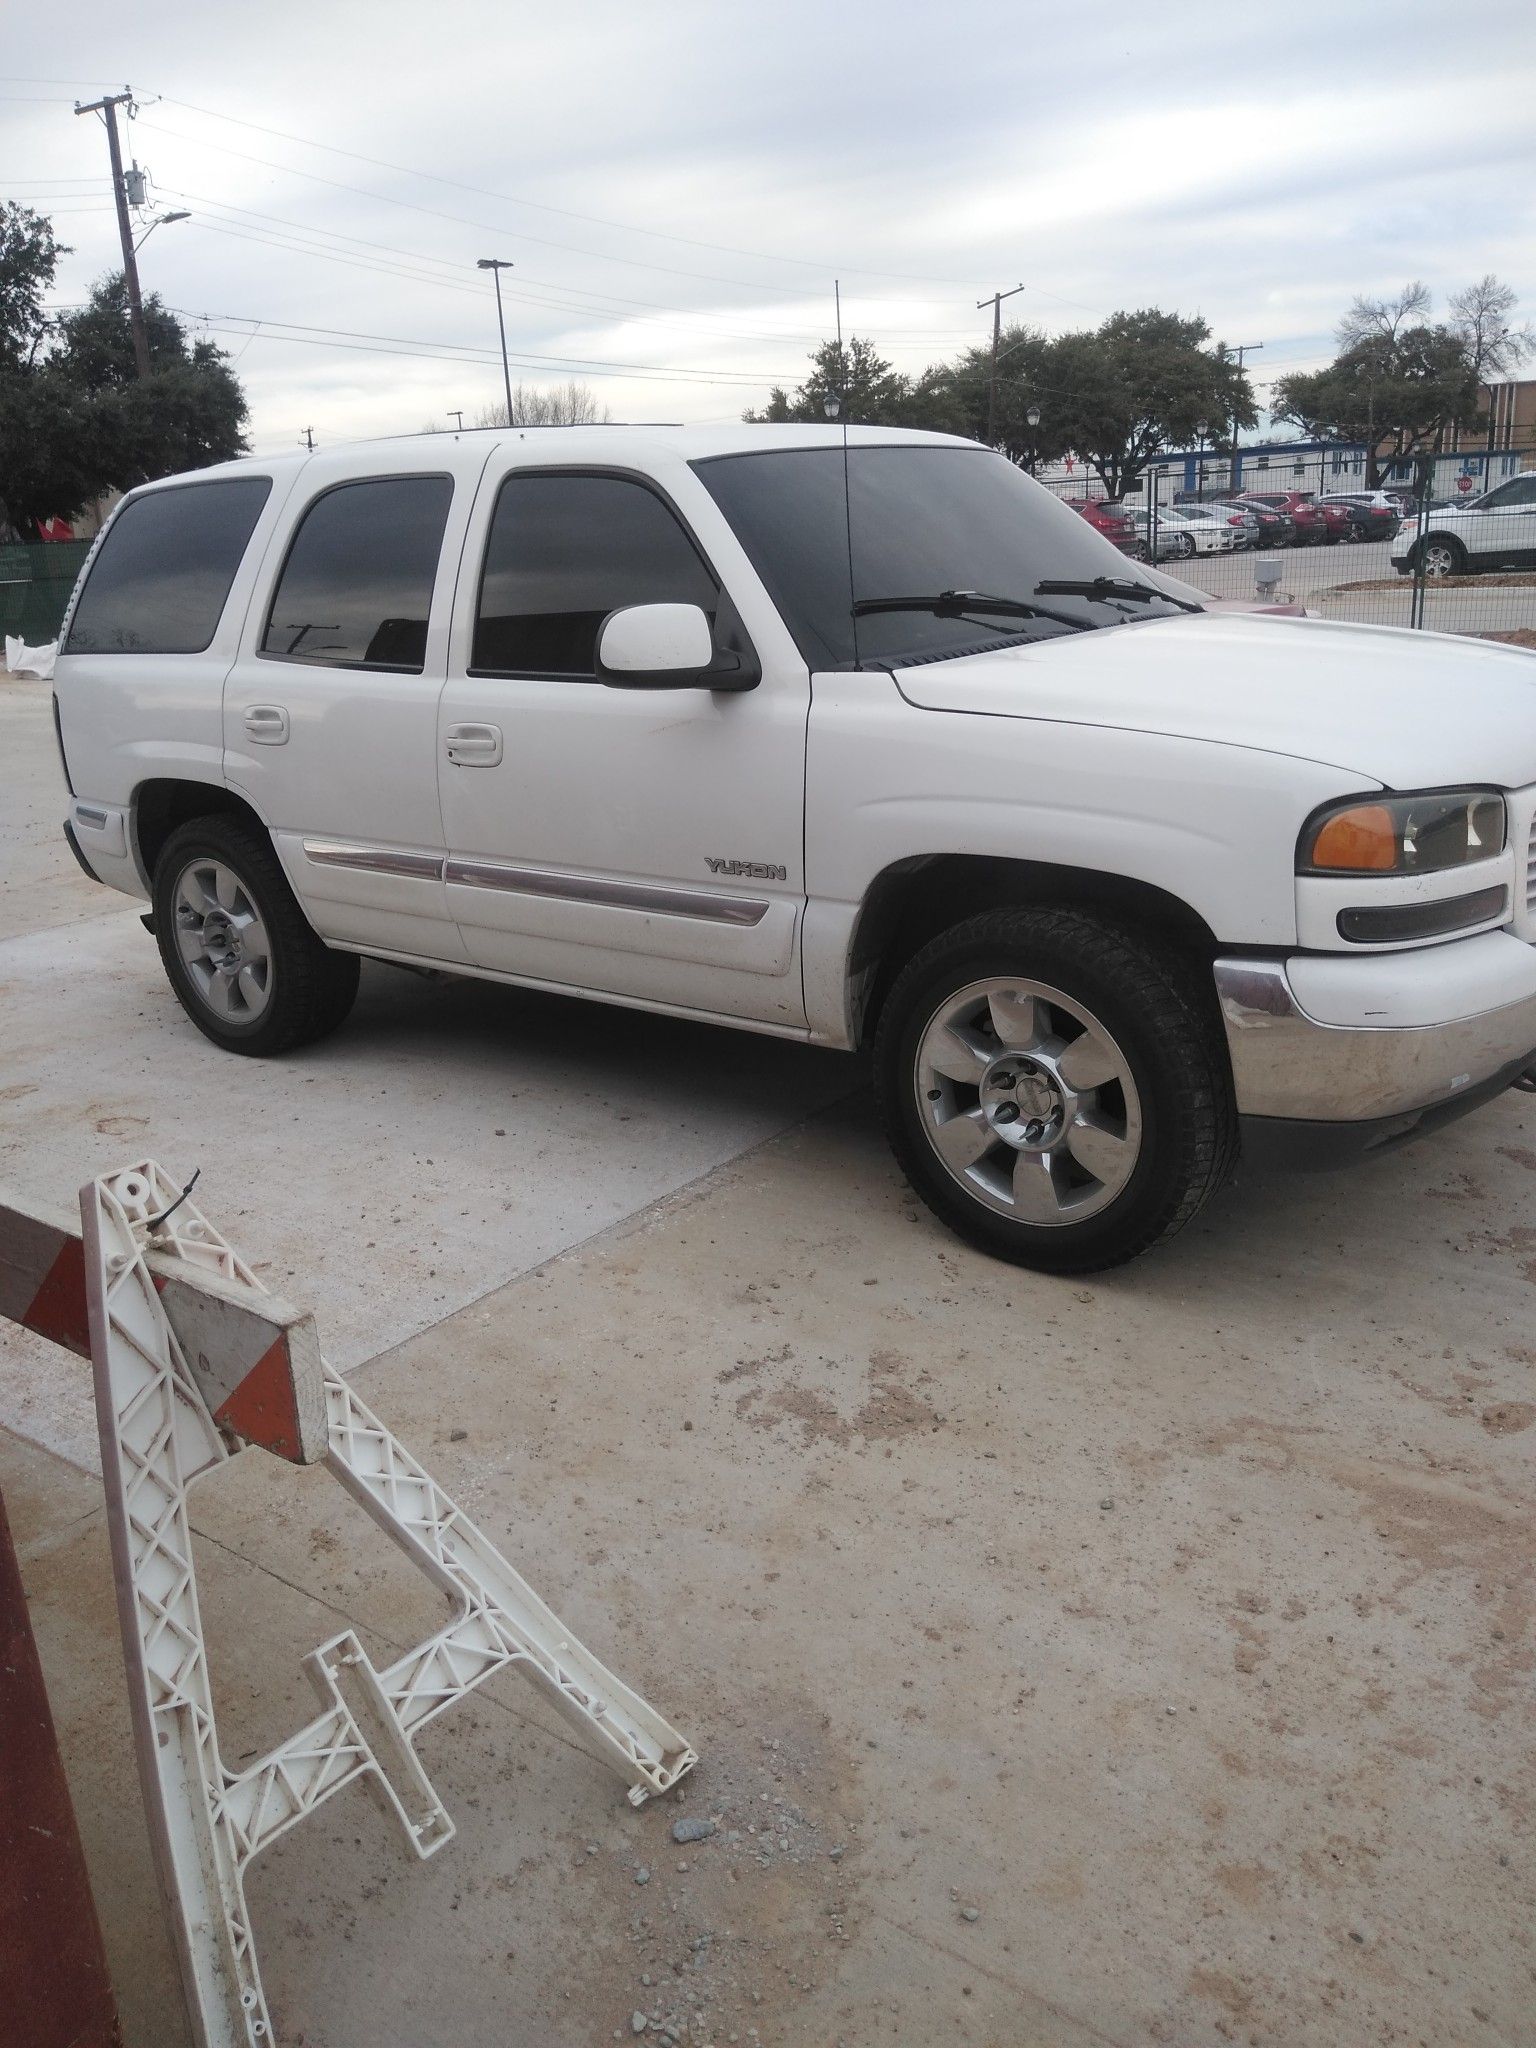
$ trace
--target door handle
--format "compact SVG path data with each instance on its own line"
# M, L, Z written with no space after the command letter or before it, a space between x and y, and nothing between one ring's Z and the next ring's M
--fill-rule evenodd
M247 736L254 742L260 744L283 744L289 738L289 720L285 708L274 705L255 705L247 707L244 714L244 725Z
M449 727L445 736L445 749L448 759L458 765L490 766L499 764L504 756L501 727L493 724L467 723Z

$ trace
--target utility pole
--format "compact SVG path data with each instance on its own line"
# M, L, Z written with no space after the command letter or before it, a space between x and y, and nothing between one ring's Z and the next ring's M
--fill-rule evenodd
M500 281L500 273L503 269L515 267L511 261L500 259L477 259L477 268L491 270L494 278L504 376L504 383L508 428L513 424L513 409Z
M996 292L988 299L977 302L978 311L990 304L993 309L993 325L988 407L987 441L990 446L995 443L996 408L998 367L1001 333L1001 304L1003 300L1023 291L1024 287L1021 283L1008 290Z
M1237 395L1235 391L1231 419L1231 441L1232 449L1230 481L1235 488L1237 480L1237 436L1238 432L1237 409ZM1264 343L1238 345L1234 352L1239 378L1242 374L1245 354L1262 350Z
M463 411L460 409L448 409L447 416L454 417L457 423L457 431L463 433Z
M314 449L314 437L312 425L302 430L303 438L303 444L311 454Z
M142 379L150 375L149 353L134 246L130 223L116 116L118 105L134 106L130 89L89 104L75 103L75 115L97 112L102 115L107 132L114 198L122 253L125 281L137 374Z

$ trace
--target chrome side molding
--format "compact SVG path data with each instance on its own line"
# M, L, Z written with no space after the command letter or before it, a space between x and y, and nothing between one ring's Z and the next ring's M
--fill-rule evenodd
M441 881L444 863L442 856L420 851L381 847L357 843L311 840L303 840L304 855L312 864Z
M748 927L759 925L771 907L767 899L749 899L726 893L524 867L508 863L440 856L429 852L340 841L304 839L305 858L313 865L398 876L606 907Z
M765 917L771 905L765 900L746 899L726 894L529 868L496 862L449 858L445 865L445 879L450 883L658 914L692 918L753 927Z

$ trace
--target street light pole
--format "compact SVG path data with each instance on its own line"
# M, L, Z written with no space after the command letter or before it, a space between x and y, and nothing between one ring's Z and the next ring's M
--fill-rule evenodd
M134 243L135 252L140 249L158 226L185 220L191 217L189 210L178 210L162 214L152 221Z
M114 198L123 260L125 283L137 375L142 380L150 375L149 351L129 216L116 117L118 105L133 105L132 91L126 90L89 104L75 103L75 115L97 112L102 114L107 132Z
M477 259L477 267L483 270L490 270L494 276L504 379L504 385L508 427L512 425L512 396L500 281L500 273L502 269L515 267L513 263L500 259Z

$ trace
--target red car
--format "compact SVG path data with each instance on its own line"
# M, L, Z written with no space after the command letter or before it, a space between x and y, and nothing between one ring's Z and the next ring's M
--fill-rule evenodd
M1073 511L1082 517L1098 532L1111 541L1124 553L1132 556L1143 544L1139 541L1134 522L1121 506L1105 500L1065 499L1064 503Z
M1282 492L1244 494L1254 502L1273 507L1284 512L1293 520L1295 530L1294 545L1317 545L1350 539L1350 516L1346 508L1338 504L1319 501L1313 493L1304 491Z

